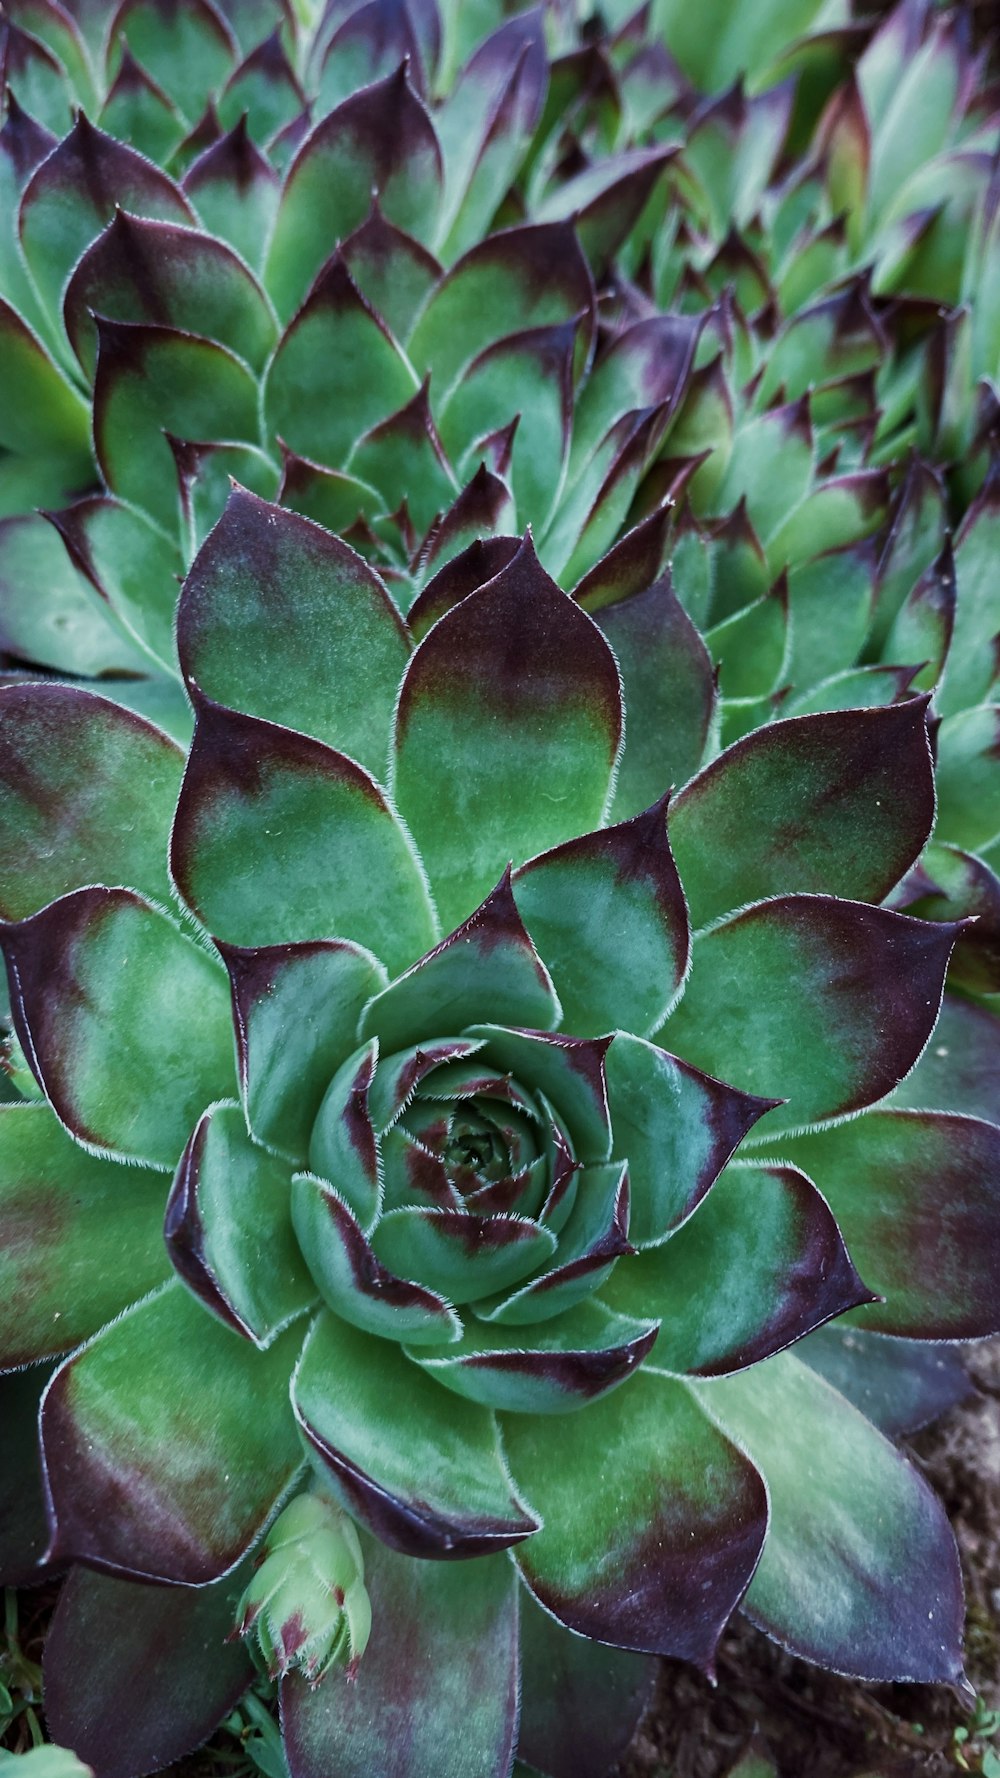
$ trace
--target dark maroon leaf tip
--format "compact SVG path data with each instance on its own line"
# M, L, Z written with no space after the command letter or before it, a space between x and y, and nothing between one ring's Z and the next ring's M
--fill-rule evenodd
M207 1111L199 1121L182 1155L167 1201L164 1223L164 1241L169 1258L178 1274L199 1299L229 1327L251 1340L255 1337L225 1296L209 1265L204 1246L204 1232L198 1200L199 1177L211 1115Z

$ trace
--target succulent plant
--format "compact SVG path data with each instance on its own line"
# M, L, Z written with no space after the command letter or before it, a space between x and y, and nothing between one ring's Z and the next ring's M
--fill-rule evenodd
M948 1521L917 1471L792 1345L835 1317L887 1348L974 1337L996 1328L1000 1130L978 1117L882 1105L925 1048L957 929L878 906L914 865L934 819L926 699L780 720L735 742L666 802L673 759L692 747L675 681L659 670L675 605L641 535L625 540L589 591L571 599L544 570L529 539L469 545L426 585L407 619L370 563L312 522L237 488L187 574L178 615L178 656L196 720L191 747L92 690L49 682L0 690L0 907L16 1034L9 1062L21 1099L0 1107L3 1215L3 1364L12 1426L3 1489L19 1503L4 1531L4 1578L71 1567L45 1651L49 1728L106 1778L155 1770L207 1735L250 1681L246 1653L225 1635L262 1604L292 1778L356 1772L508 1774L513 1756L556 1778L609 1765L643 1705L650 1652L678 1654L711 1671L718 1637L737 1606L799 1654L861 1675L961 1681L961 1583ZM323 1604L323 1577L363 1641L362 1561L372 1634L359 1663ZM144 1671L144 1711L119 1707ZM32 1483L38 1418L46 1492ZM245 1560L264 1537L264 1565L252 1581Z

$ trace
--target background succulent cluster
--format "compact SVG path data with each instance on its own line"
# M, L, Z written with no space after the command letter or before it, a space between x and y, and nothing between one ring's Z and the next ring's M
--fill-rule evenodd
M47 1728L105 1778L139 1778L200 1744L247 1693L273 1778L602 1776L642 1713L655 1652L711 1669L720 1634L738 1607L789 1649L844 1673L962 1683L962 1580L944 1513L893 1440L956 1400L965 1382L956 1344L1000 1329L1000 572L1000 97L959 13L908 0L876 22L833 0L536 6L354 0L8 0L0 27L0 935L9 982L0 1131L0 1579L20 1586L65 1575L44 1658ZM281 1684L281 1738L266 1705L262 1668Z

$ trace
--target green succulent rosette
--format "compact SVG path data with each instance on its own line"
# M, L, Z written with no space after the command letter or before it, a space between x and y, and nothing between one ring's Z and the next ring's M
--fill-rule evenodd
M676 685L636 670L658 645L663 582L641 585L633 543L631 596L590 612L546 574L529 539L510 539L498 563L474 542L429 583L407 619L365 559L310 521L237 488L186 577L176 641L195 726L187 751L161 727L84 687L26 682L0 691L0 900L22 1099L0 1107L3 1223L2 1353L12 1438L3 1460L5 1579L70 1565L45 1655L49 1726L104 1778L135 1778L204 1739L249 1681L246 1653L228 1641L248 1557L307 1476L356 1526L373 1631L357 1670L300 1671L309 1626L331 1639L311 1578L300 1610L267 1624L292 1778L356 1772L508 1774L514 1755L554 1778L612 1763L643 1706L651 1653L679 1655L711 1672L718 1637L737 1606L799 1654L868 1677L960 1681L962 1593L948 1521L916 1469L821 1373L839 1358L816 1331L836 1316L920 1407L941 1387L936 1346L996 1329L998 1128L950 1110L886 1108L932 1034L956 929L880 906L921 854L935 813L925 699L782 720L735 742L666 801ZM117 1708L143 1673L143 1712Z

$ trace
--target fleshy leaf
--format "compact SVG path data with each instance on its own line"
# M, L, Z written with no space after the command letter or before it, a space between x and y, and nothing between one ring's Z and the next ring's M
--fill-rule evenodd
M656 1362L672 1372L712 1376L742 1369L787 1346L827 1320L872 1297L852 1263L833 1215L809 1179L795 1166L734 1164L726 1169L690 1220L664 1244L619 1266L602 1292L602 1299L623 1314L645 1313L663 1321Z
M982 704L945 719L938 730L937 772L938 812L935 840L949 842L974 853L986 850L1000 837L1000 775L997 770L997 759L1000 752L1000 703Z
M890 1338L834 1323L815 1332L799 1345L795 1355L814 1369L882 1431L894 1438L919 1430L967 1398L974 1389L961 1357L961 1348L949 1344Z
M313 1174L298 1174L292 1189L292 1216L300 1246L320 1293L334 1314L362 1330L392 1340L436 1345L459 1337L461 1323L445 1298L426 1286L397 1275L379 1262L357 1219L337 1190Z
M414 373L387 329L358 291L343 259L335 254L317 279L307 299L287 329L268 370L264 400L268 430L279 435L298 454L324 462L343 464L361 434L399 409L412 397L417 386Z
M94 396L94 436L97 459L109 487L124 499L133 502L168 530L177 523L176 470L166 432L182 439L221 437L251 443L257 440L259 426L257 382L249 370L231 351L210 341L166 327L98 318L99 347Z
M392 1548L412 1557L455 1558L483 1555L520 1541L536 1530L536 1520L521 1507L506 1473L494 1418L482 1407L459 1401L421 1373L393 1342L378 1339L323 1313L308 1338L293 1385L293 1403L304 1436L315 1453L321 1473L349 1511Z
M177 543L137 508L103 494L75 501L70 507L44 514L63 542L71 560L94 588L112 620L141 651L142 671L169 674L183 702L176 659L175 626L177 583L183 571L183 559ZM103 687L105 694L121 698L120 687Z
M226 1096L233 1084L231 1024L224 975L202 949L140 897L125 889L84 888L60 898L29 918L0 931L10 981L14 1024L32 1067L62 1122L85 1144L165 1168L173 1168L195 1120L207 1102Z
M284 1681L281 1700L285 1750L292 1778L325 1778L334 1769L340 1778L435 1778L507 1778L516 1727L518 1682L517 1583L508 1563L494 1560L448 1564L414 1561L365 1538L365 1573L376 1629L356 1674L333 1668L316 1687L296 1673Z
M397 72L357 92L323 117L298 151L288 173L269 248L266 283L280 315L289 317L336 241L348 236L366 217L373 189L388 220L408 233L424 238L436 213L443 175L440 149L431 118L410 84L404 63Z
M169 1275L160 1232L164 1191L163 1174L144 1169L129 1170L89 1155L68 1137L44 1104L6 1104L0 1107L0 1151L3 1161L0 1213L5 1235L0 1257L0 1370L71 1350Z
M325 1179L336 1182L337 1190L363 1224L369 1229L381 1206L381 1183L379 1145L368 1102L378 1059L378 1042L374 1040L346 1060L334 1075L324 1095L312 1129L309 1148L309 1166Z
M229 1638L237 1589L229 1580L210 1587L170 1588L148 1586L76 1567L65 1582L47 1635L44 1656L46 1718L52 1737L75 1751L104 1778L127 1778L180 1758L205 1741L252 1681L253 1670L242 1643ZM134 1707L141 1694L142 1709Z
M637 1248L657 1244L688 1217L704 1197L742 1139L775 1102L738 1091L654 1045L627 1034L617 1034L606 1057L605 1066L615 1154L628 1160L631 1191L630 1239Z
M388 221L375 200L370 215L342 242L341 253L357 287L398 340L406 341L417 315L442 273L439 263L422 244Z
M166 1207L163 1236L171 1262L190 1289L225 1324L263 1348L271 1344L277 1333L312 1304L316 1295L296 1242L291 1216L291 1175L289 1165L271 1155L249 1138L241 1109L235 1105L216 1105L200 1118L181 1158Z
M278 202L280 186L274 169L252 142L243 117L228 134L206 148L189 168L182 184L205 228L232 246L253 268L259 271Z
M514 899L553 975L562 1004L564 1028L580 1036L594 1036L615 1026L646 1035L662 1023L685 974L690 953L686 904L667 838L666 798L644 813L618 825L563 844L520 867L514 879ZM540 1021L524 1019L510 1022L535 1025Z
M485 1042L485 1059L545 1093L569 1130L578 1160L603 1162L609 1155L611 1143L604 1061L612 1038L586 1039L534 1031L519 1031L486 1024L471 1027L467 1035Z
M699 766L704 752L716 698L712 662L708 650L674 593L668 574L617 602L604 603L604 585L582 583L575 596L607 637L619 664L629 720L612 806L615 818L622 821L650 806L673 784L683 784Z
M553 1778L605 1778L609 1768L624 1752L652 1693L656 1664L650 1659L575 1636L535 1605L529 1593L521 1591L521 1712L517 1750L529 1767Z
M563 1413L576 1409L622 1384L645 1359L656 1341L657 1323L612 1314L596 1303L580 1303L557 1319L534 1326L520 1326L505 1340L501 1329L472 1321L457 1344L440 1353L418 1349L411 1354L430 1376L456 1394L501 1411L536 1414Z
M710 1071L719 1066L743 1091L770 1090L791 1101L771 1114L768 1129L794 1127L868 1106L891 1090L913 1065L933 1029L956 927L917 921L887 910L825 896L792 895L756 904L695 938L692 970L684 998L669 1024L671 1041L696 1065Z
M28 513L0 520L0 645L5 653L66 673L87 675L114 672L141 673L145 668L144 657L133 641L123 635L86 579L79 573L53 529L38 513ZM45 586L45 599L25 598L25 585ZM4 458L5 471L14 459Z
M301 1464L301 1450L286 1397L287 1379L302 1335L293 1328L263 1354L215 1322L177 1280L127 1313L58 1369L43 1400L41 1432L53 1531L52 1555L82 1559L109 1572L200 1586L226 1573L254 1540Z
M373 1233L373 1245L378 1258L399 1274L410 1268L431 1287L459 1305L510 1288L552 1257L556 1250L556 1238L543 1226L525 1217L510 1215L477 1216L464 1209L406 1207L386 1212Z
M79 392L50 359L40 340L32 333L15 310L0 298L0 346L3 352L2 409L0 413L0 447L62 458L65 475L82 483L89 478L89 449L86 405Z
M504 1419L503 1439L512 1466L544 1524L518 1555L520 1571L538 1601L570 1629L619 1646L689 1660L711 1673L720 1633L742 1597L758 1561L769 1514L764 1485L754 1467L709 1421L682 1383L642 1368L627 1386L561 1421L557 1440L548 1418L520 1415Z
M738 741L685 788L671 809L671 840L695 924L700 926L749 901L792 890L880 901L911 865L929 835L934 816L934 788L926 724L925 698L885 708L835 712L774 723Z
M892 1093L890 1103L895 1107L933 1108L962 1113L1000 1124L1000 1075L995 1065L1000 1037L1000 1017L990 1007L946 994L935 1030L915 1069Z
M446 187L439 230L446 241L446 257L450 262L481 236L511 184L539 120L549 76L541 8L534 7L507 19L480 44L459 74L437 118L446 169Z
M224 79L237 55L237 44L221 10L207 0L187 0L183 9L162 4L162 0L125 0L115 13L115 23L124 43L147 70L153 79L168 91L181 94L192 119L200 116L212 90Z
M528 1327L560 1317L605 1284L619 1257L633 1251L628 1238L630 1197L627 1164L611 1163L576 1169L571 1167L560 1183L566 1190L569 1209L567 1216L550 1219L549 1206L544 1207L543 1226L559 1231L559 1244L551 1266L499 1301L491 1297L476 1303L475 1312L483 1321L504 1326Z
M407 613L407 624L416 640L420 641L437 620L507 567L521 547L521 540L515 537L498 536L478 539L448 561L422 588Z
M859 1413L795 1356L786 1352L736 1377L693 1386L706 1413L747 1452L766 1478L771 1514L764 1552L744 1606L754 1620L794 1654L872 1680L956 1681L961 1677L962 1590L957 1551L944 1511L922 1476ZM774 1439L774 1425L782 1426L782 1440Z
M484 902L455 932L373 999L365 1011L359 1029L360 1037L378 1036L383 1052L389 1054L420 1040L459 1030L488 1010L494 1022L550 1031L560 1020L560 1002L518 913L508 871Z
M996 554L1000 532L1000 466L994 463L979 497L968 510L957 540L954 563L959 592L952 640L938 701L942 716L951 716L987 697L997 667L988 643L1000 633L1000 603L995 572Z
M184 764L180 749L138 717L80 687L49 683L6 686L0 693L0 858L8 862L0 880L0 912L8 919L21 919L68 891L98 881L125 882L159 901L169 901L165 840Z
M196 729L178 805L172 840L172 872L187 902L211 930L233 945L256 946L339 936L367 946L392 969L405 968L436 936L426 888L409 838L373 780L347 756L297 732L227 710L199 696Z
M937 1340L980 1338L1000 1330L1000 1252L998 1248L1000 1185L1000 1134L994 1124L952 1115L876 1110L863 1117L819 1133L781 1140L781 1154L808 1172L826 1197L865 1280L887 1300L859 1309L851 1319L857 1326L888 1334Z
M398 686L411 650L406 630L380 579L353 550L309 521L235 487L222 518L199 553L187 577L178 615L178 645L183 669L206 696L250 714L306 732L350 755L379 779L387 768L387 739Z
M515 861L594 828L603 816L621 736L621 700L615 660L593 623L548 579L528 539L508 567L440 620L417 647L403 679L396 719L394 792L425 859L444 925L457 925L485 895L514 851Z
M385 982L385 973L370 953L346 941L318 941L248 949L218 944L231 980L239 1069L248 1124L256 1140L300 1163L306 1159L315 1118L333 1075L354 1047L358 1018L363 1007Z

